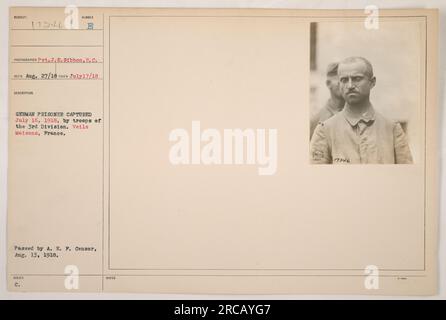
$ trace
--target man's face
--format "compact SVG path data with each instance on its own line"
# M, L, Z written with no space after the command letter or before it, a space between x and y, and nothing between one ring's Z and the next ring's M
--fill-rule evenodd
M337 75L335 76L327 76L327 79L326 84L331 93L331 95L336 97L338 98L342 98L342 94L340 89L340 85L338 76Z
M340 89L343 97L349 105L355 105L360 104L368 99L370 94L370 90L374 87L375 83L375 77L370 78L367 72L367 68L364 62L360 61L352 62L339 65L338 69L338 73L340 85Z

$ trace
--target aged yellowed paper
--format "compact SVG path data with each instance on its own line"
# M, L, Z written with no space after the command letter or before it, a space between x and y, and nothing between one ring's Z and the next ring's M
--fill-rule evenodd
M437 44L438 20L437 10L381 10L377 16L353 10L171 9L79 8L75 7L45 8L15 7L10 9L8 225L8 288L13 291L77 291L192 293L234 293L283 294L298 293L428 295L437 291L438 142L437 137Z

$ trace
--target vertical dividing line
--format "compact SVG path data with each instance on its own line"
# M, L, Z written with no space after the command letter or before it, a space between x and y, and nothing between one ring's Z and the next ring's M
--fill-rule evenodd
M104 188L105 187L104 180L105 176L104 172L105 168L105 148L104 139L105 139L104 135L105 129L104 131L105 121L105 103L104 99L105 95L104 76L105 76L104 69L105 46L104 41L104 28L105 30L104 12L102 15L103 20L102 21L102 47L103 45L102 52L102 125L103 129L102 130L102 144L103 142L102 162L103 166L102 171L102 263L101 268L102 272L101 281L102 286L101 288L103 293L104 289L104 230L105 226L104 221L104 206L105 208L104 201L105 201L104 196L105 195Z
M110 95L111 89L111 75L110 71L111 61L111 18L112 17L108 16L108 119L108 162L108 181L107 179L108 187L108 208L107 206L108 214L108 231L107 229L108 237L107 249L108 255L108 269L110 269L110 249L111 245L110 238L111 240L110 232L111 234L110 227L111 223L110 222L110 216L111 218L110 209L110 204L111 182L110 178L111 172L111 162L110 158L111 148L111 103Z

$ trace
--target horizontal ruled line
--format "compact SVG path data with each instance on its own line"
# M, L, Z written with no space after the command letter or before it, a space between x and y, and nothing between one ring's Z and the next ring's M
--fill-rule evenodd
M25 28L23 29L17 28L13 28L9 30L12 31L101 31L104 29L34 29L30 28L30 29Z
M46 62L28 61L11 61L11 63L15 63L32 64L52 64L56 63L59 64L101 64L104 62Z
M89 81L98 80L103 80L103 78L99 78L97 79L9 79L12 81L45 81L58 81L62 80L66 81L71 80L71 81L78 80L76 81L87 80L91 80Z
M101 45L11 45L11 47L104 47Z
M158 277L156 276L163 277L364 277L364 274L103 274L79 274L79 276L87 276L108 277L112 276L123 277ZM15 277L24 276L47 276L66 277L68 274L11 274L9 275ZM424 278L428 276L424 275L408 275L392 274L390 275L380 275L380 277L394 277L417 278Z

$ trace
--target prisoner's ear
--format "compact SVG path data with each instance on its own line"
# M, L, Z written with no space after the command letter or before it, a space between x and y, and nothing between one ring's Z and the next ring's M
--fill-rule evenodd
M371 85L372 89L375 85L376 83L376 77L374 76L370 79Z
M331 83L331 82L328 78L325 82L326 86L329 87Z

